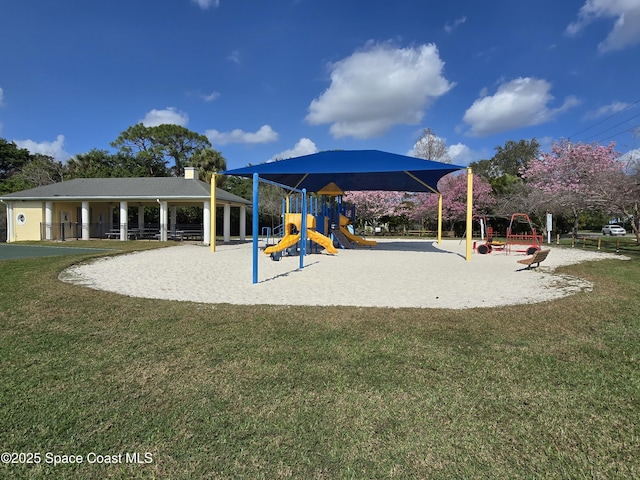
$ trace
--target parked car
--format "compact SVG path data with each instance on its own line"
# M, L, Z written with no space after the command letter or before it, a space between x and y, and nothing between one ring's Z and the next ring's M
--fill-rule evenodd
M622 236L626 235L626 230L622 227L618 225L614 224L609 224L611 225L605 225L602 229L602 235L611 235L613 236L618 235Z

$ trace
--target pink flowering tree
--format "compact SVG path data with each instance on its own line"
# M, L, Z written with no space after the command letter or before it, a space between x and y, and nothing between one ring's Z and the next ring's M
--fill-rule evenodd
M343 202L354 204L356 208L357 219L363 223L374 227L378 225L382 217L400 215L403 213L403 202L405 195L403 192L384 191L349 191L344 193Z
M640 243L640 174L636 161L632 158L628 156L617 158L617 165L621 168L612 168L611 170L603 172L595 188L596 193L602 200L606 207L606 212L616 216L621 215L630 222L632 229L637 241Z
M438 182L438 189L442 195L443 211L443 221L449 222L451 229L454 222L465 220L467 208L467 176L463 174L448 174ZM486 214L495 203L495 199L492 195L492 188L489 182L474 174L473 179L473 202L472 211L474 215ZM437 218L438 195L431 193L416 193L414 197L414 207L410 216L413 220L422 222L427 219L432 220Z
M604 193L602 188L608 178L621 182L624 177L623 164L617 160L619 156L614 143L604 146L596 144L572 143L566 140L553 144L550 154L545 152L537 158L530 161L528 166L522 172L522 176L530 187L544 194L543 202L549 212L572 215L574 222L574 232L577 231L580 212L588 210L611 211L614 204Z

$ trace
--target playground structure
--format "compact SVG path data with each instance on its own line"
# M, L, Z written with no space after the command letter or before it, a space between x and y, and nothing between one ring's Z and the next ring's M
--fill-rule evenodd
M497 241L494 238L493 228L487 225L486 216L478 217L481 225L482 232L486 224L487 234L485 243L480 245L475 248L478 253L483 254L487 254L493 251L503 251L508 255L515 246L524 246L527 248L521 249L516 249L517 252L525 252L530 255L540 249L543 242L543 235L537 233L535 228L528 215L524 213L514 213L511 217L509 225L506 230L505 242ZM514 224L526 224L529 228L529 232L521 233L514 233Z
M493 228L487 225L487 235L485 243L481 245L477 246L477 252L481 254L485 254L490 253L495 250L496 251L503 251L505 248L505 242L498 241L494 240Z
M273 229L266 227L262 230L266 235L266 246L264 253L270 255L273 260L279 260L282 255L292 255L298 252L302 238L302 230L306 231L305 241L309 241L309 245L305 247L305 251L312 252L314 248L314 244L324 248L330 254L338 253L337 247L344 249L353 248L357 245L368 246L374 246L378 243L356 235L352 226L355 219L355 207L342 202L343 191L332 182L319 191L316 196L305 198L297 195L284 198L282 204L282 212L283 224ZM272 233L274 237L279 234L280 240L275 244L268 244ZM300 209L301 205L305 205L304 212Z
M506 254L510 253L513 246L519 245L523 246L527 248L515 250L518 252L525 252L530 255L540 249L543 242L543 235L536 233L536 230L528 215L523 213L516 213L511 216L510 224L507 229L506 234L505 250ZM523 220L528 226L530 230L528 233L513 233L514 220L515 222L519 219Z
M377 245L377 242L373 240L368 240L355 234L355 232L352 232L349 227L351 227L352 223L351 219L342 214L339 214L339 230L346 239L353 244L357 244L367 246L373 246ZM333 231L334 237L336 233L336 230L334 227ZM338 238L339 242L341 240Z
M431 192L438 195L437 243L441 243L442 229L442 195L437 188L438 181L447 174L460 170L466 170L467 196L466 219L467 231L471 231L473 175L470 167L466 167L374 150L328 150L316 153L288 159L224 171L219 174L238 176L252 179L252 200L254 214L252 220L253 241L252 260L252 283L258 283L259 243L259 215L254 213L260 211L259 183L270 183L292 192L301 192L304 204L307 192L317 192L334 181L347 190L368 191ZM212 231L211 251L215 252L216 208L210 208L211 216L210 227ZM304 267L306 229L303 227L300 244L299 269ZM472 261L472 235L466 235L465 261ZM215 205L215 189L211 189L211 205ZM306 216L303 215L302 227L306 222ZM215 176L212 176L212 185L215 185ZM323 226L322 222L316 226Z
M272 259L279 259L279 256L273 255L298 244L301 240L302 222L302 213L285 213L284 229L285 234L277 244L269 246L264 250L265 254L272 255ZM328 253L333 254L338 253L330 238L316 231L316 217L307 213L306 226L306 233L308 240L312 241L325 248Z
M378 245L376 241L366 239L356 234L354 227L356 212L355 206L343 202L342 198L344 193L335 183L331 182L319 191L321 206L322 204L322 214L330 226L330 232L335 243L343 249L353 248L357 245L368 246L373 246Z
M484 215L480 216L476 216L474 219L478 220L481 228L482 236L484 239L484 230L486 226L486 236L485 243L476 247L474 247L478 253L482 254L486 254L490 253L495 250L498 251L503 251L505 247L505 243L500 241L495 241L494 236L493 227L489 226L487 220L487 216Z

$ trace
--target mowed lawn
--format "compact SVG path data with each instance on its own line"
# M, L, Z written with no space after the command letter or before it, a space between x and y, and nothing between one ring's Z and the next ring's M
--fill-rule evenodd
M494 478L640 478L640 256L628 261L607 260L568 267L561 270L594 281L594 291L543 304L472 310L289 307L213 305L131 298L62 283L56 278L64 267L89 257L84 254L0 262L0 445L3 452L16 452L0 468L0 478L72 478L245 479ZM126 242L128 249L149 248L149 243ZM77 455L82 463L54 465L52 461L67 462Z

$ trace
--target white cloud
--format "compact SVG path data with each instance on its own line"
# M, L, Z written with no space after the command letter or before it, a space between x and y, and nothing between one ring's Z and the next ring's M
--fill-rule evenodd
M598 49L601 53L622 49L640 43L640 2L636 0L586 0L585 4L580 9L577 20L568 25L566 33L573 36L578 34L589 24L598 19L616 18L615 23L607 38L598 45Z
M452 22L447 22L444 27L444 29L447 33L451 33L460 25L465 23L468 17L464 16L457 19Z
M432 44L411 48L394 48L388 44L369 44L363 49L331 65L331 83L321 96L311 102L306 120L311 125L331 124L330 131L335 138L351 136L362 140L382 135L393 126L399 124L414 125L420 122L428 105L435 99L445 94L455 85L442 76L444 62L440 59L436 46Z
M640 148L630 150L623 154L618 157L618 161L622 162L625 166L626 171L631 174L637 174L640 170Z
M15 144L20 148L26 149L32 154L41 154L50 156L59 161L66 161L71 157L63 148L65 139L64 135L58 135L53 142L49 142L45 141L41 142L36 142L30 139L24 140L14 140Z
M472 162L478 160L479 155L467 146L461 143L457 143L448 147L448 152L451 159L451 164L462 165L468 165Z
M219 7L220 1L221 0L192 0L192 2L196 4L201 8L204 10L211 8L209 7L213 7L215 8Z
M240 60L240 53L238 50L234 50L228 55L227 59L234 63L239 65L241 63Z
M263 125L256 133L246 132L240 129L235 129L230 132L220 132L214 129L206 130L205 134L212 144L219 145L223 145L231 143L252 144L260 144L273 142L277 140L280 135L268 125Z
M286 150L275 155L268 162L287 159L317 153L318 151L317 147L314 142L307 138L301 138L292 149Z
M212 91L211 93L205 93L200 90L194 90L190 91L187 91L187 95L192 98L194 97L202 100L205 102L212 102L216 100L220 97L220 93L216 91Z
M550 94L551 84L545 80L532 78L519 78L500 85L495 95L478 98L465 113L463 118L464 122L471 126L468 135L482 137L522 127L537 125L549 121L562 112L578 104L578 100L574 97L567 97L560 108L550 109L547 105L555 98Z
M220 95L220 93L216 91L211 92L213 93L207 94L202 94L201 96L205 102L210 102L216 100Z
M146 127L152 127L164 124L171 124L185 127L188 123L188 114L179 111L172 107L170 107L163 110L158 110L154 109L147 113L141 121Z
M608 105L603 106L594 111L587 112L583 118L586 120L590 120L598 118L605 116L612 115L622 111L628 108L630 104L624 102L620 102L616 101Z

